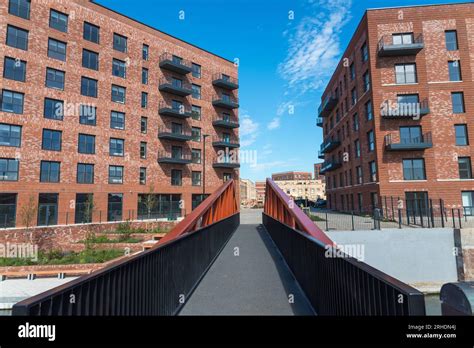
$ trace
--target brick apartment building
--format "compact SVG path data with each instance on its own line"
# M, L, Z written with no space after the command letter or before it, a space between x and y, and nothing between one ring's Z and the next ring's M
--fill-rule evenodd
M474 154L469 137L474 135L474 124L471 119L474 115L474 3L405 7L367 10L362 19L323 95L317 123L323 129L324 138L319 157L325 159L321 172L326 175L328 203L331 208L341 210L369 210L380 205L382 197L392 196L404 198L408 204L413 201L426 202L430 199L444 199L446 207L465 207L468 214L474 203L474 185L471 160Z
M0 77L0 226L23 226L22 212L35 208L37 213L32 225L51 225L103 221L117 221L146 216L163 217L188 214L202 199L204 181L206 194L211 193L227 179L238 178L238 163L219 152L226 149L235 150L239 147L238 124L238 69L232 62L87 0L55 1L3 0L0 4ZM145 197L153 197L154 205L148 205ZM92 200L94 204L93 214L89 213Z
M316 180L320 180L324 182L325 181L325 177L324 174L321 174L322 163L317 163L315 164L314 165L314 179Z
M292 171L288 172L278 173L272 174L272 180L276 181L287 180L312 180L312 174L309 172L299 172Z

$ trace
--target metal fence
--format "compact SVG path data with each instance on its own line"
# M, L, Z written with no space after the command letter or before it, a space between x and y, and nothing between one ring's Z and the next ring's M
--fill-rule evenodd
M348 316L395 315L399 316L416 315L425 315L425 307L424 296L421 292L378 270L345 254L336 256L327 256L328 247L319 241L274 219L267 214L263 214L263 222L268 232L280 251L312 305L318 315L331 315Z

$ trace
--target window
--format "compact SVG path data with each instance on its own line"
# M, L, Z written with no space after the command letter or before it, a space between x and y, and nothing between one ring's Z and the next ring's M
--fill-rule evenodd
M376 162L374 161L370 161L372 162L369 162L370 182L376 182L377 180L377 171Z
M369 121L373 119L373 112L372 103L373 102L369 101L365 104L365 110L367 121Z
M149 57L149 46L145 44L143 44L142 49L142 58L143 60L148 61Z
M355 154L355 158L360 158L361 153L360 142L359 140L355 140L354 145Z
M121 221L122 219L123 201L123 194L108 194L108 211L107 218L109 222L114 221Z
M458 124L454 126L455 128L455 142L457 146L465 146L469 145L468 134L467 125L465 124Z
M357 180L357 184L363 184L363 171L361 166L357 166L356 169Z
M199 149L192 149L192 163L195 164L201 164L201 150Z
M400 127L400 143L403 144L411 144L418 143L422 142L422 131L420 126L414 126L408 127L404 126L406 127Z
M367 92L370 88L370 75L368 71L364 73L363 78L364 88L364 92Z
M350 77L351 81L355 80L356 76L355 65L353 62L350 66Z
M460 157L458 158L459 178L462 179L472 179L471 159L470 157Z
M123 184L123 166L115 166L111 165L110 167L109 165L109 184Z
M50 11L50 15L49 24L50 28L56 29L62 32L67 32L68 30L68 15L65 14L55 10L51 9Z
M195 186L201 186L201 172L199 171L193 171L192 174L192 185Z
M353 116L353 129L354 131L358 131L359 129L359 120L358 115L356 112Z
M81 95L86 96L97 98L98 94L98 81L90 78L85 77L81 77Z
M2 123L0 123L0 146L20 147L21 141L21 131L22 127L20 126Z
M17 159L5 158L0 158L0 181L17 181L19 176L19 162Z
M192 84L192 97L196 99L201 99L201 86L194 84Z
M425 170L424 159L404 159L403 162L403 170L404 180L424 180L426 179Z
M64 61L66 61L66 57L67 43L63 42L53 39L50 38L48 42L48 57L59 60Z
M110 127L113 129L118 129L123 130L125 127L125 114L120 112L112 111L111 114L111 122Z
M1 224L3 228L12 227L16 227L16 214L17 198L17 194L4 193L0 193L0 210Z
M24 94L7 90L2 90L1 107L1 111L19 114L23 114Z
M141 117L140 128L141 133L145 134L147 133L147 129L148 119L147 117Z
M139 177L139 181L140 185L146 185L146 170L148 170L144 167L142 167L140 168Z
M453 51L458 50L458 44L457 35L457 31L455 30L448 30L450 31L445 31L445 33L446 49L449 51Z
M28 49L28 31L9 25L7 27L7 39L6 44L9 46L13 47L27 51Z
M95 52L84 49L83 48L82 61L82 66L89 69L95 70L99 70L99 54Z
M99 44L100 42L100 28L97 26L87 22L84 22L83 37L85 40Z
M351 92L352 106L356 104L358 99L357 90L356 88L353 88Z
M94 165L92 164L85 164L79 163L77 167L77 183L82 184L93 184L94 182Z
M57 151L61 151L62 133L61 131L47 129L43 129L42 142L42 149L44 150Z
M51 99L49 98L45 98L44 105L44 118L56 120L63 120L64 112L64 102L60 100Z
M146 68L142 68L142 84L147 85L148 85L149 74L149 70Z
M26 62L18 59L14 59L9 57L5 57L4 64L4 72L3 76L4 78L22 82L25 82L26 76Z
M141 107L143 108L147 108L148 106L148 93L144 92L142 92L141 95Z
M9 14L10 14L26 19L30 19L30 12L31 0L9 0Z
M113 40L113 48L118 51L125 53L127 52L127 37L114 33Z
M92 217L94 205L93 200L93 194L81 193L77 193L75 201L75 223L80 224L91 223L93 216Z
M196 127L192 127L192 140L198 142L202 141L201 140L201 128Z
M464 100L464 96L463 92L453 92L452 94L451 92L452 100L452 112L455 114L460 113L464 113L465 111Z
M372 130L367 133L368 149L368 151L371 152L375 150L375 142L374 137L374 133Z
M126 63L123 61L117 59L113 59L112 71L112 75L115 76L123 78L126 78Z
M416 64L411 63L409 64L396 64L395 67L396 83L398 84L402 84L417 83Z
M368 48L367 43L364 43L361 48L361 52L362 62L364 62L368 61Z
M223 181L226 182L232 179L232 174L230 173L224 173L223 176Z
M58 183L60 180L60 162L46 161L41 161L40 180L40 182L45 182Z
M119 86L115 85L112 85L111 101L124 104L126 99L126 88L124 87Z
M58 193L39 193L38 212L38 217L37 226L46 226L57 225L58 213Z
M450 81L460 81L462 80L461 71L460 61L456 61L449 61L448 64L449 75Z
M95 135L79 134L78 143L78 152L82 154L95 154Z
M403 94L401 95L397 95L397 101L398 107L402 110L411 110L410 107L415 108L419 103L419 95L417 94Z
M95 126L96 124L96 117L97 111L96 107L95 107L91 105L81 105L80 107L80 111L79 120L80 124L87 125Z
M193 63L192 64L192 76L196 78L201 78L201 66L197 64Z
M147 143L145 142L140 142L140 158L145 159L146 159L147 155Z
M65 82L65 72L51 68L47 68L46 71L46 87L51 88L62 90L64 90Z
M182 171L180 170L172 169L171 172L171 186L182 186Z
M111 138L109 144L109 155L112 156L116 156L123 157L124 155L124 141L123 139Z
M393 45L405 45L412 44L414 40L413 35L413 33L398 33L392 35L392 39Z
M201 120L201 108L200 106L192 105L192 119L197 120Z

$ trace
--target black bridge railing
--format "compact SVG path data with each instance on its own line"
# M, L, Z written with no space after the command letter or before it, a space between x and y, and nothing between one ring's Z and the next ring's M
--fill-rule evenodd
M238 213L191 233L185 234L161 245L89 275L74 280L61 286L18 303L13 308L13 315L44 316L83 316L130 315L134 316L153 315L173 315L178 313L193 290L238 226L241 217Z
M398 280L346 254L337 256L327 252L333 246L327 246L322 242L279 221L264 213L263 218L263 223L318 315L353 316L396 315L401 316L414 315L425 316L424 296L421 292Z

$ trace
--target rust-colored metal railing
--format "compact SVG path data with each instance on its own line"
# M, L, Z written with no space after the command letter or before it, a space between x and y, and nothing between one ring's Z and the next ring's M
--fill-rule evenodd
M206 199L190 214L186 218L176 225L174 229L163 238L160 241L155 247L174 239L184 234L192 232L222 220L239 212L239 206L237 203L237 194L234 180L229 180Z
M315 224L311 220L278 186L273 180L267 179L266 184L264 213L294 229L300 230L301 231L316 239L325 245L334 245L334 242Z

